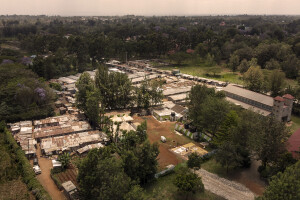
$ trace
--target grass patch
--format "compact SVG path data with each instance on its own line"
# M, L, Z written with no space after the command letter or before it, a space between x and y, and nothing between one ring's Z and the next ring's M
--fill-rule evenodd
M201 169L202 168L208 171L209 172L219 175L219 176L224 178L228 178L228 176L230 173L231 169L229 167L229 171L227 175L226 168L222 167L219 163L218 164L214 158L212 158L210 159L201 165Z
M196 63L191 61L187 61L186 63L180 65L180 66L173 64L174 65L164 66L158 66L158 64L154 65L155 66L161 68L159 69L167 70L171 70L176 68L180 69L180 72L185 74L212 79L227 82L244 85L243 84L242 75L238 72L233 72L229 69L224 66L217 65L210 67L207 66L204 61L198 62ZM219 76L209 76L207 75L207 71L213 67L218 67L222 70L221 71L218 75ZM286 77L286 84L289 85L293 86L293 87L297 85L297 81L292 79L287 79ZM271 73L271 70L263 69L263 72L266 76Z
M290 127L292 132L293 133L300 128L300 117L298 116L292 115L291 120L292 118L292 126Z
M146 192L147 199L154 200L181 200L185 198L184 196L177 191L177 187L173 184L173 180L175 179L176 175L175 173L172 173L168 175L160 178L151 183L148 184L145 188L145 194ZM206 190L205 191L204 193L197 193L193 195L190 195L189 198L191 200L223 200L223 198L216 195ZM185 163L176 166L177 169L180 165L185 165Z
M191 75L201 77L219 80L220 81L229 82L238 84L242 84L243 82L241 79L241 75L238 73L234 72L230 72L227 68L219 66L213 66L221 68L221 73L214 77L215 76L209 76L207 75L207 71L213 67L208 67L203 63L198 65L190 64L186 64L179 67L176 67L176 65L172 66L168 66L160 67L160 69L167 70L171 70L175 68L181 69L180 70L181 74L182 73Z

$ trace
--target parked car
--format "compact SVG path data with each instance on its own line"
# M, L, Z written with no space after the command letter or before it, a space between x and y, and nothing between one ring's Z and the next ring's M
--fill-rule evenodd
M38 159L36 158L34 158L33 163L33 165L38 165Z
M41 174L41 170L39 166L38 165L34 165L33 168L34 171L36 175Z

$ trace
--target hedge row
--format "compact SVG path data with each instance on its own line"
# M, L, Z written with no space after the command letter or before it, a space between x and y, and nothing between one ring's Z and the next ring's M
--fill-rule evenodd
M26 158L24 153L18 144L17 144L12 135L6 128L4 131L6 141L8 144L11 150L16 156L16 162L20 171L22 175L23 182L27 185L28 189L32 191L32 192L38 200L51 200L51 198L49 194L45 191L43 187L36 178L33 170L27 158Z
M60 181L58 179L56 175L57 173L61 172L59 170L58 172L54 169L51 169L51 171L50 175L52 179L56 185L59 189L59 190L63 190L63 188Z

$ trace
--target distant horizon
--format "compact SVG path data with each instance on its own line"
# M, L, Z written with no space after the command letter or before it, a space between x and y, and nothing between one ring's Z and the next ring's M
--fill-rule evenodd
M214 17L218 16L222 17L233 16L299 16L300 18L300 14L208 14L190 15L137 15L133 14L115 15L62 15L38 14L35 15L31 14L0 14L0 16L38 16L57 17L122 17L127 16L146 17L207 17L211 16Z
M240 15L277 15L296 16L300 15L300 0L263 0L196 0L116 0L1 0L0 15L32 15L61 16L65 17L78 16L123 16L127 15L146 16L216 16L220 15L223 16L227 15L231 16Z

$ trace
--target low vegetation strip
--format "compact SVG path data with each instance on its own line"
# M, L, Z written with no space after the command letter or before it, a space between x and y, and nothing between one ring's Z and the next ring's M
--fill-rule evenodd
M6 142L9 146L10 150L15 156L15 160L22 175L22 179L25 184L27 185L28 189L32 191L36 198L37 199L47 200L51 200L51 198L41 185L36 178L31 166L24 153L21 149L17 144L12 135L6 128L3 133L4 133Z
M253 200L255 197L254 193L253 193L247 188L243 185L220 177L207 171L203 169L201 169L195 172L202 177L202 179L205 189L219 196L232 200Z

